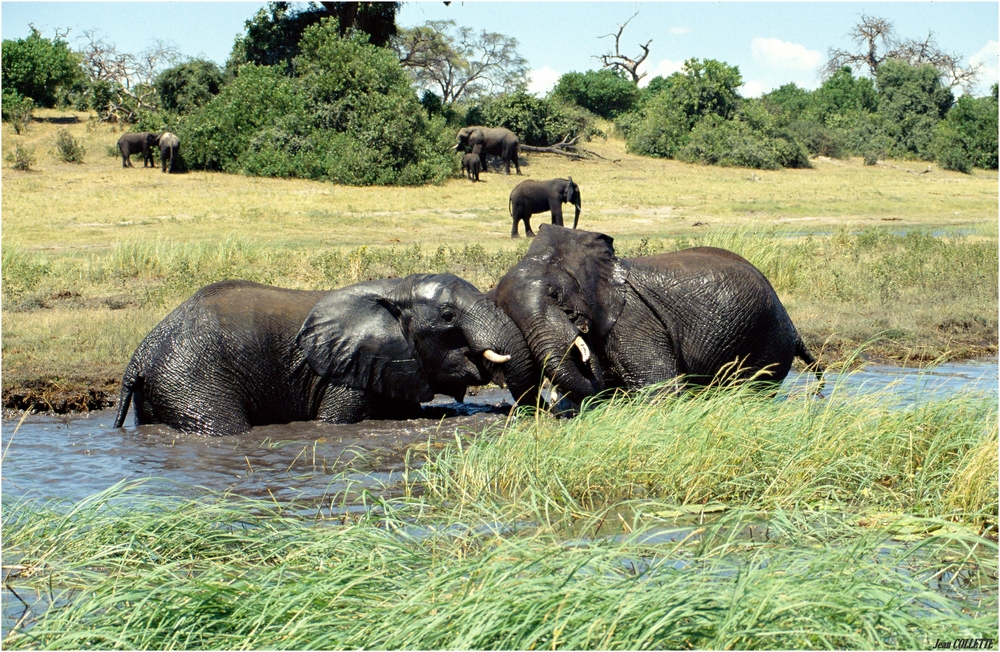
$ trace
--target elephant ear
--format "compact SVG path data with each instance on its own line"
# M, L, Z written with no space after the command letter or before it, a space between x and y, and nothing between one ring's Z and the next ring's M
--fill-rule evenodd
M296 337L296 342L314 372L332 384L379 393L395 399L417 402L430 401L434 394L412 343L407 336L401 322L402 314L395 302L387 298L387 291L397 283L373 282L359 284L331 292L317 303L306 318Z
M529 250L529 255L538 247L539 251L549 251L550 263L560 265L577 283L584 299L593 312L598 334L603 336L614 326L624 306L627 280L630 268L629 264L615 256L612 237L599 233L543 224Z

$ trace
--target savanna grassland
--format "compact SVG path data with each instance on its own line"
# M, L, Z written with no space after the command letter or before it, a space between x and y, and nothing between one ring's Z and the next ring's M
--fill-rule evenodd
M215 494L194 499L149 495L141 482L123 483L77 504L4 500L5 606L33 606L8 616L2 644L9 649L925 649L960 638L997 638L997 405L995 396L971 393L903 402L898 395L858 395L831 381L820 399L806 391L776 399L745 387L680 396L646 392L614 397L569 420L526 409L483 433L441 432L442 445L419 451L395 494L339 493L308 507ZM201 285L233 276L297 288L328 288L370 278L429 271L452 271L487 289L523 254L529 242L509 239L508 193L522 178L489 173L479 185L460 178L419 188L360 188L199 172L171 175L138 167L126 170L108 152L120 134L81 115L42 111L25 136L4 130L4 155L19 143L35 148L36 162L28 172L3 167L3 405L93 408L113 401L121 368L154 323ZM537 154L521 159L525 178L574 177L584 197L580 227L611 234L621 256L642 255L703 243L730 248L749 258L769 277L807 343L830 367L851 366L857 355L908 363L989 354L997 350L997 173L978 170L968 176L901 160L865 167L859 159L813 161L813 169L769 171L707 167L633 156L613 137L586 145L604 158L580 162ZM82 164L61 163L50 152L57 130L68 129L88 151Z
M200 285L233 277L298 288L328 288L370 278L450 270L487 289L520 257L529 242L509 239L508 194L523 178L490 173L478 185L456 177L437 187L347 187L311 181L255 178L205 172L165 175L158 169L123 169L114 144L121 133L85 114L41 110L28 132L17 136L5 125L4 156L19 144L33 149L35 162L27 172L3 167L3 386L5 406L95 407L106 403L132 350L155 323ZM705 243L734 249L759 266L770 278L808 344L832 364L868 341L868 356L911 362L994 353L997 345L997 174L980 170L970 175L944 171L923 162L891 162L865 167L859 159L815 160L812 169L767 171L701 166L629 155L615 137L586 145L602 157L579 162L552 155L522 155L525 178L574 177L584 197L581 227L613 235L620 255L638 255ZM86 150L83 163L61 163L54 151L58 131L67 130ZM534 217L536 229L547 216Z

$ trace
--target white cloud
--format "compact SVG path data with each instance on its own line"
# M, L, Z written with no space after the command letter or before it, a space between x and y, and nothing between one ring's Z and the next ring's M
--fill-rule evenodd
M527 88L530 93L537 95L543 95L551 90L561 77L561 73L557 72L546 65L539 69L529 71L529 80Z
M693 29L686 27L671 27L669 31L674 35L685 35L691 33Z
M751 51L754 60L770 67L803 71L816 71L823 62L823 55L819 51L809 50L802 45L783 41L773 38L758 38L753 39L751 46Z
M648 85L652 78L659 76L666 77L681 70L683 66L683 61L661 60L654 69L649 69L645 65L640 66L640 72L647 72L647 75L640 80L638 86L643 87Z
M748 80L739 89L740 95L747 98L752 97L760 97L766 90L764 85L756 81Z
M994 40L989 40L985 46L969 58L970 65L978 64L982 64L979 79L979 94L986 94L993 83L998 83L998 55L998 42Z

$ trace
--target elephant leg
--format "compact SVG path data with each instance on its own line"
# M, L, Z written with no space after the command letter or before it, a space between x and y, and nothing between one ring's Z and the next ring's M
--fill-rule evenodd
M525 228L526 236L530 238L535 236L535 234L531 228L530 222L530 218L531 214L530 213L525 215L523 220Z
M521 221L522 217L519 212L515 211L512 218L512 225L511 238L519 238L518 227L518 223Z
M562 213L561 206L558 206L551 209L551 219L553 225L564 226Z
M332 423L355 423L371 417L373 403L367 392L342 386L330 385L325 391L317 410L316 419Z

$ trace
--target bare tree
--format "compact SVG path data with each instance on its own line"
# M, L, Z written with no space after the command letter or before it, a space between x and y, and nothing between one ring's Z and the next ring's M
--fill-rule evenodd
M610 69L618 73L627 73L636 85L647 73L638 73L639 66L645 61L649 54L649 46L652 40L647 41L645 45L639 45L643 52L637 58L631 58L621 53L620 46L620 39L625 28L629 23L633 19L638 15L638 11L620 26L617 33L611 33L598 38L606 38L613 35L615 41L614 54L610 53L594 57L601 60L604 68Z
M175 47L158 40L138 55L119 53L114 45L108 43L93 30L83 32L87 42L80 51L84 67L93 85L103 87L106 92L102 95L98 109L102 121L133 122L136 118L137 111L141 109L156 110L156 96L153 82L157 74L180 60L180 53Z
M828 78L845 65L857 70L867 68L867 72L874 78L881 63L888 59L903 60L913 65L932 64L939 70L942 78L949 87L961 87L969 93L977 80L982 64L977 64L962 69L960 55L944 52L938 46L931 31L923 41L911 39L901 40L896 37L893 24L888 20L880 17L861 14L860 21L848 34L861 49L855 52L834 48L828 51L829 59L822 71L824 78Z
M429 21L422 26L402 30L391 42L402 66L407 69L418 86L436 91L447 106L463 98L473 98L484 95L515 90L525 86L527 75L527 62L517 51L517 40L501 34L484 31L477 33L467 27L456 28L454 21Z

